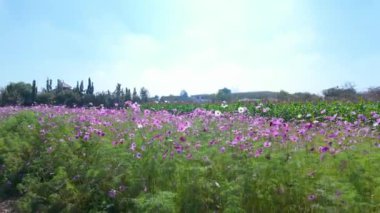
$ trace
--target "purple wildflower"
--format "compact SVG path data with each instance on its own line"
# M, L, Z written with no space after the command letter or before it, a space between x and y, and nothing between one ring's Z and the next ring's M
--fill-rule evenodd
M297 142L298 141L298 137L296 135L292 135L288 138L293 142Z
M186 157L188 160L192 159L192 154L190 153L189 152L186 156Z
M325 146L321 146L320 145L319 150L320 153L324 153L328 151L329 151L329 147Z
M220 148L220 152L223 153L225 152L225 147L224 146Z
M167 150L162 154L162 158L163 160L166 159L168 152L168 150Z
M265 142L264 142L263 146L266 148L271 147L271 142L267 141Z
M111 198L115 198L117 193L118 192L114 189L112 189L108 191L108 196Z
M90 134L89 133L85 133L84 137L83 135L83 140L86 141L88 141L90 138Z
M263 151L263 150L264 149L260 148L256 150L255 155L256 158L260 156L261 156L261 155Z
M130 150L135 151L136 147L136 143L132 143L130 146Z
M178 154L181 154L183 151L183 147L179 144L177 142L174 146L175 149Z
M53 148L51 146L47 148L47 153L49 153L49 154L53 152Z
M317 196L314 194L309 194L311 195L307 195L309 196L307 197L309 201L313 201L316 200Z
M149 116L151 113L151 111L147 109L145 109L144 112L144 116Z

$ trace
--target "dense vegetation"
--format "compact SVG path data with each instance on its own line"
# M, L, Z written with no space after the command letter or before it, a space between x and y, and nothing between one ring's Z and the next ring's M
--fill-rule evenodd
M231 89L225 88L220 89L214 94L189 95L185 90L181 91L179 96L173 95L158 97L159 96L150 97L149 90L142 86L138 92L135 87L132 90L127 87L123 88L119 82L114 89L115 90L95 93L94 81L93 83L89 77L86 89L83 81L78 81L76 87L72 87L61 80L57 80L56 86L53 88L52 79L47 79L45 87L39 93L36 81L31 84L23 82L14 83L10 83L2 89L0 87L0 106L16 106L14 105L28 106L42 104L56 105L72 107L93 106L102 106L108 108L112 108L122 106L125 101L131 101L141 103L150 103L154 102L171 103L219 103L223 101L233 102L242 101L259 101L282 102L318 102L322 100L331 101L348 101L352 102L369 101L380 101L380 87L370 88L364 92L357 92L352 84L348 84L342 87L336 87L323 90L323 96L318 95L305 92L299 92L292 94L285 91L275 92L266 91L256 92L246 92L232 93Z
M148 102L149 92L146 88L142 87L139 92L139 94L135 87L132 92L130 88L122 88L121 84L117 84L115 89L112 93L110 91L94 93L94 84L89 77L86 90L83 81L77 83L76 87L73 88L59 79L54 89L53 88L51 79L46 80L46 87L40 92L38 92L36 81L33 81L32 85L24 82L12 83L8 84L4 89L0 89L0 106L28 106L41 104L58 105L64 105L70 107L93 106L103 106L109 108L121 105L126 101L130 101L142 103Z
M28 108L18 107L0 108L0 195L3 200L12 196L17 198L16 207L21 212L46 212L50 211L79 212L87 211L98 212L290 212L329 212L350 211L380 212L380 153L379 104L371 103L345 104L339 103L331 104L324 102L316 104L258 104L240 103L216 105L203 105L206 109L199 108L193 109L191 105L146 105L147 109L140 109L140 105L127 102L125 106L117 109L95 108L75 108L36 106ZM286 120L276 115L288 116Z
M210 103L199 104L193 103L149 103L141 105L143 109L158 110L167 110L175 114L189 113L200 107L209 110L213 111L217 110L223 113L226 112L232 112L241 107L245 107L249 110L246 111L251 115L267 117L276 117L285 119L286 121L295 120L306 120L311 121L320 119L324 116L336 116L348 121L355 121L360 114L370 118L371 116L371 112L380 112L380 102L361 102L357 103L336 101L320 101L318 102L268 102L264 104L260 102L236 102L228 104Z

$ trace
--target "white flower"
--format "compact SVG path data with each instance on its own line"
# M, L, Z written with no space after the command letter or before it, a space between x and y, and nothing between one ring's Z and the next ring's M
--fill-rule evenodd
M228 107L227 103L224 101L223 101L221 105L222 108L224 108Z
M219 183L215 181L215 185L219 188L220 188L220 184Z
M243 113L247 111L247 108L245 107L239 107L238 110L238 112L242 114Z
M375 127L376 127L380 124L376 122L372 125Z
M307 118L311 117L311 114L309 112L306 116Z
M216 110L215 113L214 113L216 117L222 116L221 115L222 113L218 110Z
M271 110L269 109L271 108L267 107L263 109L263 113L265 113Z
M298 118L302 118L302 114L298 114L297 117Z

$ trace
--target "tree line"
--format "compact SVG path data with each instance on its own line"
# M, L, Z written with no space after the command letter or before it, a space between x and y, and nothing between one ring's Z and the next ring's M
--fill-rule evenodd
M363 100L370 101L380 101L380 87L372 87L365 91L361 92L356 91L355 86L350 83L344 84L346 85L329 88L322 91L322 96L314 94L307 92L297 92L292 94L283 90L279 92L272 92L268 91L258 92L250 92L232 93L230 89L226 88L221 89L214 95L208 95L208 99L219 101L231 101L248 100L252 100L256 99L261 100L266 99L264 100L280 101L287 102L294 101L298 102L311 101L319 101L323 100L334 101L338 100L341 101L348 101L355 102Z
M58 79L54 88L53 87L53 79L46 79L46 86L39 92L35 80L33 80L32 84L23 82L10 83L4 88L0 90L0 106L15 105L29 106L38 104L59 105L65 105L70 107L93 106L100 106L109 107L121 106L126 101L131 101L141 103L149 102L149 91L144 87L140 88L139 93L136 88L131 89L126 87L124 89L120 83L117 84L114 91L110 91L94 93L94 84L90 78L88 78L88 82L86 88L83 81L77 81L76 87L73 88L63 81Z
M296 101L300 102L307 101L333 100L350 101L358 101L362 100L375 101L380 101L380 87L374 87L362 92L357 92L352 84L348 83L341 87L333 87L322 91L323 96L318 95L305 92L299 92L291 94L283 90L276 92L265 91L261 92L250 92L232 93L230 89L226 88L219 89L215 94L194 95L190 97L186 91L182 90L179 96L164 96L159 99L157 96L151 98L147 89L143 86L138 92L136 88L131 89L127 87L123 88L119 82L113 91L110 91L94 93L94 83L89 77L86 86L83 81L77 81L76 87L73 88L61 80L57 80L53 89L53 79L47 79L45 87L40 91L38 91L35 79L30 83L21 82L15 83L10 83L4 88L0 89L0 106L15 105L29 106L38 104L59 105L65 105L71 107L94 106L103 106L109 108L123 105L125 101L131 101L141 103L145 103L151 101L174 102L215 102L228 101L255 100L267 100L287 102L292 101Z

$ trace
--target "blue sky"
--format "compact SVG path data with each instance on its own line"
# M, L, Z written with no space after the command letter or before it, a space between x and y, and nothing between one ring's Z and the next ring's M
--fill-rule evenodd
M7 83L20 81L31 82L34 78L40 87L44 86L47 78L60 79L74 86L79 79L86 83L89 76L93 79L96 91L113 90L118 82L130 88L146 86L152 95L179 94L183 88L190 94L213 93L224 86L234 91L285 90L290 92L305 91L320 93L323 89L351 82L360 90L380 85L380 1L361 0L316 0L312 1L298 0L267 1L245 0L115 0L111 1L91 0L67 0L63 1L51 0L0 0L0 87L4 87Z

